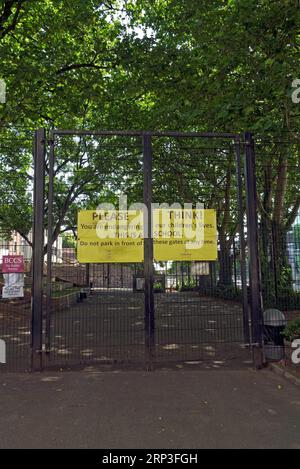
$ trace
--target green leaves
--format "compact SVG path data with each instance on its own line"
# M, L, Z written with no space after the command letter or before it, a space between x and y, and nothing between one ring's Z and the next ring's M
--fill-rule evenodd
M7 103L0 106L1 129L6 128L9 150L1 148L0 161L6 160L1 173L3 193L10 171L15 176L10 186L14 197L23 201L23 219L28 219L25 194L33 188L30 177L31 145L16 145L17 137L25 129L33 131L37 127L53 128L104 129L185 130L242 132L248 130L281 138L284 131L298 132L300 115L289 96L290 83L299 72L299 9L291 2L260 0L202 0L140 0L100 2L95 0L30 0L24 3L13 29L7 32L0 42L1 73L7 84ZM96 148L90 140L85 149L76 142L69 142L57 148L58 165L62 165L56 179L55 218L59 221L68 192L72 188L65 224L72 225L77 206L94 203L121 191L127 192L131 200L142 198L140 148L129 149L120 143L116 147ZM172 148L174 160L171 166L175 173L166 168L162 175L156 167L156 198L204 198L218 208L221 220L224 212L222 205L228 160L220 157L221 163L214 168L208 164L206 172L201 165L191 167L188 153L177 145ZM295 204L295 176L289 173L294 191L287 190L284 209L287 213ZM165 167L164 158L171 158L165 147L158 148L160 169ZM230 194L230 207L234 210L234 193ZM16 1L13 6L6 25L16 10ZM228 226L227 231L231 232L234 227Z

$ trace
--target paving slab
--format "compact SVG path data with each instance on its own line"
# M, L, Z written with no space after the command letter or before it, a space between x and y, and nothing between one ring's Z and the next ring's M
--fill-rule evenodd
M1 374L0 379L0 411L1 415L0 448L168 448L300 448L300 389L268 370L183 370L158 370L153 372L131 371L100 372L96 370L85 371Z

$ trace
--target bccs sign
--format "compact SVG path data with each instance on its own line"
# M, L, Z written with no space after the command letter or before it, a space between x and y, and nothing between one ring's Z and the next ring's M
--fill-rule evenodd
M23 273L24 271L24 257L21 255L4 255L2 261L2 273Z

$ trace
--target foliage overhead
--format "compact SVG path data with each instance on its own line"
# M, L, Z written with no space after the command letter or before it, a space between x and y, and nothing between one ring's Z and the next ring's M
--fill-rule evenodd
M116 129L226 131L242 133L246 130L254 132L257 140L294 140L290 146L262 143L258 148L259 209L262 228L269 233L273 222L281 233L288 231L300 205L299 188L299 109L291 100L291 81L299 75L300 26L300 10L297 1L282 0L135 0L2 0L0 10L0 43L1 77L7 84L7 102L0 105L1 152L0 157L0 227L5 233L16 229L26 238L31 225L32 160L31 156L33 131L38 128ZM96 146L93 139L71 140L57 142L57 154L54 205L54 238L62 231L75 228L78 207L91 207L104 200L113 200L120 191L126 193L131 201L140 201L142 196L141 142L129 140L124 145L103 139ZM233 146L225 153L223 142L209 153L206 148L198 149L190 141L184 149L181 142L154 144L154 193L157 201L201 201L218 210L218 229L225 250L229 248L238 228L237 220L235 168ZM44 218L47 224L47 205Z

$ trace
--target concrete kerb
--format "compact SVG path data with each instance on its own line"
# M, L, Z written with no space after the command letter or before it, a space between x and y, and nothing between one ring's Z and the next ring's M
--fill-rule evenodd
M290 382L297 386L300 386L300 378L298 378L291 373L280 367L278 364L274 363L270 363L268 366L268 369L277 374L283 377Z

